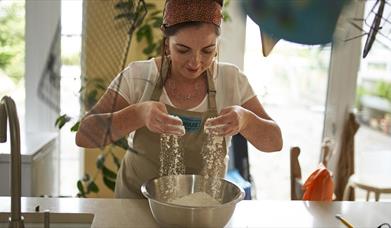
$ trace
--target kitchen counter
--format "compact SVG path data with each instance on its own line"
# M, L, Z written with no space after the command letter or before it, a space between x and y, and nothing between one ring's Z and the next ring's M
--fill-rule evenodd
M335 218L335 214L340 214L344 217L355 227L376 227L385 222L391 223L391 202L317 202L295 201L246 201L239 202L230 223L226 227L338 227L345 227L340 221ZM35 207L39 205L41 211L48 209L52 212L67 213L91 213L95 215L91 227L158 227L151 214L147 200L115 199L90 199L68 198L34 198L28 197L22 199L22 212L34 212ZM10 212L10 197L0 197L0 212Z

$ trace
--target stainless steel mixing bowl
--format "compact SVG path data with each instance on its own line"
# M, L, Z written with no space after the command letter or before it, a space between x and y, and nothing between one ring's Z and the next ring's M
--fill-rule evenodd
M144 183L141 188L143 195L148 199L150 208L153 216L160 226L167 227L224 227L230 219L234 211L236 204L243 199L245 194L243 189L235 184L222 178L208 178L198 175L177 175L173 176L166 176L154 178ZM170 200L188 195L197 192L206 192L222 204L215 206L204 206L200 207L188 206L183 206L175 204L169 202Z

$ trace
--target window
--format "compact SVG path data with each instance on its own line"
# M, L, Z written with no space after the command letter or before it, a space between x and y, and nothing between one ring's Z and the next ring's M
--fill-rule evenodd
M247 18L245 62L244 70L259 99L270 116L281 126L284 142L283 152L270 154L260 152L249 144L249 157L251 173L255 183L257 199L286 200L290 199L290 192L289 150L291 146L299 146L301 150L300 160L302 168L303 178L306 178L317 165L319 160L323 128L326 94L328 78L328 70L330 55L330 47L308 46L291 43L281 40L276 45L273 50L267 58L262 56L260 35L258 26L249 18Z
M391 37L386 38L379 32L373 45L370 51L365 59L361 58L361 62L358 75L356 95L356 107L358 111L358 119L360 123L360 127L355 137L355 170L357 174L370 176L380 179L381 177L389 178L389 174L391 173L391 169L389 165L391 157L391 60ZM389 21L391 16L391 4L386 4L383 14L383 17L388 19L388 21L383 20L381 24L382 26L381 33L386 34L391 32L391 22ZM375 1L367 1L365 8L365 15L368 15L368 20L373 13L371 10ZM356 198L359 200L365 200L366 192L357 190ZM382 194L380 200L391 199L391 194ZM363 36L362 44L363 46L368 36ZM364 30L367 32L368 28L364 22Z
M76 187L76 183L80 176L81 166L82 161L79 149L75 144L74 139L75 135L70 130L74 122L79 119L80 111L79 92L81 85L80 77L81 73L80 66L81 41L82 23L82 0L72 0L74 1L63 0L61 7L61 56L62 61L61 72L61 113L70 116L74 121L65 125L61 131L60 168L60 176L61 180L60 185L60 195L75 196L78 191Z
M24 116L25 90L24 83L24 62L25 50L24 46L25 44L24 40L25 32L25 1L0 1L0 77L0 99L5 95L11 96L14 100L16 104L21 127L23 128Z

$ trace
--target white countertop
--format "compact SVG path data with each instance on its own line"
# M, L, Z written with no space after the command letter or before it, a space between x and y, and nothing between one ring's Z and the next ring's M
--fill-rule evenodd
M231 220L227 227L345 227L340 221L335 218L335 214L341 214L355 227L376 227L385 222L391 223L391 202L317 202L295 201L258 201L254 200L250 201L245 201L239 202ZM92 213L95 215L91 227L158 227L151 214L147 200L117 199L90 199L68 198L22 198L22 212L34 212L34 208L39 205L41 210L49 209L52 212L67 213ZM0 197L0 212L10 212L10 197Z
M34 155L42 148L47 144L53 140L58 136L58 133L46 132L43 133L41 132L37 133L22 133L20 138L21 142L21 151L22 163L27 163L31 162ZM9 162L10 158L10 140L11 140L9 135L7 135L7 142L5 143L0 143L0 162Z

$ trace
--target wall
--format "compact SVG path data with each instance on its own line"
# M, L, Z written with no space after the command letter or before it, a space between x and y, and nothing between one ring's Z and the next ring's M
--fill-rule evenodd
M26 2L25 27L25 87L26 91L25 108L25 132L22 132L22 137L31 137L23 141L28 141L32 138L44 138L48 134L54 134L56 138L58 131L55 127L54 123L60 112L60 77L61 55L61 35L60 31L61 13L61 0L43 1L35 1L31 0ZM36 196L44 194L55 196L59 194L59 146L58 139L55 139L53 144L49 141L43 141L45 152L41 151L37 152L37 159L34 160L34 167L27 169L24 168L25 175L29 174L29 180L26 180L26 186L30 181L32 187L31 191L28 195ZM27 150L32 150L31 145L27 144Z
M56 131L54 123L59 114L60 94L59 84L60 82L60 58L61 54L60 49L60 28L61 6L61 1L56 0L52 1L26 1L26 27L25 40L26 49L25 64L26 112L26 128L27 132L31 132Z
M228 12L232 20L228 22L224 22L222 26L222 33L220 39L219 56L219 60L222 61L232 63L236 65L243 70L244 60L245 43L246 27L246 15L243 14L240 5L240 1L231 0L228 8Z

